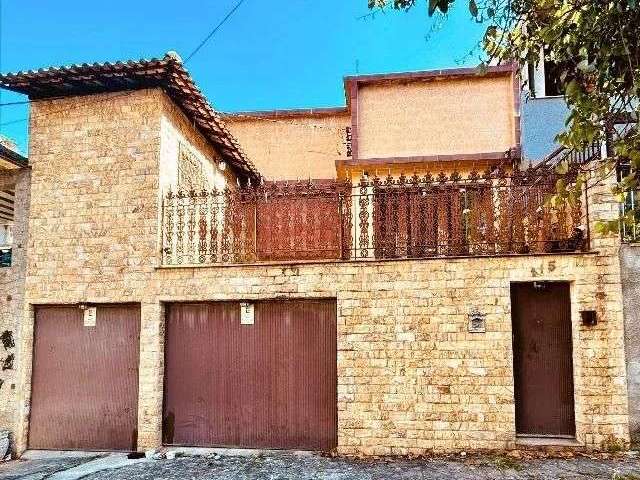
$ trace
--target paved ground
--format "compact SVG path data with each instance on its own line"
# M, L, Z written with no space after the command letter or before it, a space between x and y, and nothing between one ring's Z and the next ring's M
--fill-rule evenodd
M613 459L579 457L570 459L516 459L506 456L477 456L415 460L354 460L322 457L313 455L265 454L266 455L180 457L170 460L149 460L124 462L124 457L115 455L99 458L69 458L16 461L0 465L0 479L49 480L156 480L212 479L235 480L317 479L336 480L400 480L417 479L424 480L553 479L563 480L578 479L640 480L640 462L636 457L623 456Z
M0 464L0 479L12 480L17 479L40 480L50 477L57 472L67 470L90 461L95 457L52 456L29 460L20 460L8 462Z

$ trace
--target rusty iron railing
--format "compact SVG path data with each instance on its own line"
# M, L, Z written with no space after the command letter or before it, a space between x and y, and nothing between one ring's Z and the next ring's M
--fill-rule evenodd
M314 260L359 260L544 253L576 251L587 248L588 222L584 200L552 206L548 200L556 191L556 182L561 177L551 170L514 171L510 174L499 169L482 173L474 172L463 178L459 173L392 178L364 178L353 184L347 181L284 183L270 183L254 188L218 191L168 192L163 201L162 261L164 265L199 265Z
M596 141L582 149L571 149L563 146L559 147L548 155L541 161L532 168L532 172L552 169L562 162L567 162L571 166L583 165L602 158L602 144L598 141Z

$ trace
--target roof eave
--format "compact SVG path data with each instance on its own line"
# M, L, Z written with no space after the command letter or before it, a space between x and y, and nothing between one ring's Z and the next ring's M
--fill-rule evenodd
M489 66L483 69L476 67L469 67L449 69L443 69L407 72L396 72L380 74L350 75L344 77L343 82L347 107L350 108L351 100L350 85L355 84L356 86L398 82L432 81L437 80L473 78L489 78L497 76L512 75L516 72L517 66L513 63L507 63L501 65Z
M0 143L0 158L20 168L24 168L28 167L28 158L23 156L20 154Z
M259 180L261 175L253 164L246 156L235 138L195 84L177 54L169 54L159 59L97 64L85 64L0 75L0 88L28 95L30 99L38 100L151 88L162 88L165 92L193 122L198 131L214 146L239 176Z

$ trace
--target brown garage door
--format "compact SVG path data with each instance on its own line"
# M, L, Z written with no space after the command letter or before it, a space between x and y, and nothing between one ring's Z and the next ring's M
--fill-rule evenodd
M514 362L516 433L520 435L573 437L575 433L570 294L568 283L560 282L513 283L511 289Z
M95 326L85 326L82 310L76 306L54 307L36 307L35 332L29 447L35 449L132 450L136 449L137 425L138 378L140 311L138 306L120 305L116 306L98 306Z
M329 450L336 446L336 302L324 301L277 301L256 303L254 325L242 325L240 319L240 305L236 303L176 304L168 306L165 354L164 443L197 446L232 446L250 448L273 448Z

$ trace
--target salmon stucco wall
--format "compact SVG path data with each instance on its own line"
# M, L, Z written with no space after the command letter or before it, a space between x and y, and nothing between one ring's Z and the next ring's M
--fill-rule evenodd
M160 91L142 91L124 95L103 96L103 103L88 103L88 98L36 103L31 122L32 199L24 315L20 338L17 441L20 452L27 446L33 334L33 305L130 302L141 304L138 425L138 449L143 450L161 445L164 359L164 307L168 302L303 298L337 298L338 452L344 454L401 454L513 447L515 443L513 371L512 367L510 283L514 281L564 280L571 283L571 297L577 440L591 449L629 440L619 262L616 239L595 239L595 253L579 254L474 258L178 268L158 268L160 188L163 166L173 161L174 150L162 148L177 131L196 150L200 140ZM468 333L468 312L475 307L486 314L486 333ZM596 309L599 321L596 327L582 327L578 316L581 309ZM613 215L615 203L604 202L592 208L593 219Z
M376 158L466 154L507 151L516 145L515 130L516 102L511 74L493 77L474 77L466 79L457 79L414 81L402 83L364 84L359 86L357 126L359 159Z
M275 115L243 114L225 116L225 122L244 150L264 176L270 180L289 180L330 179L336 177L336 160L347 158L346 135L346 128L351 125L350 115L342 113L303 114L299 113L279 116Z

